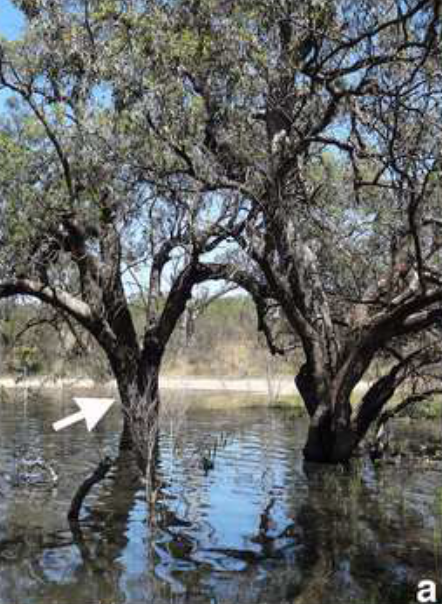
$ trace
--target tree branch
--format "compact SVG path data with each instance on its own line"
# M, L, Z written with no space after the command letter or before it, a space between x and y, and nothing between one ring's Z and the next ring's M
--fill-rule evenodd
M57 288L48 286L36 281L24 278L2 283L0 283L0 298L6 298L21 295L33 297L56 308L66 312L86 327L90 327L94 319L89 305L68 293Z

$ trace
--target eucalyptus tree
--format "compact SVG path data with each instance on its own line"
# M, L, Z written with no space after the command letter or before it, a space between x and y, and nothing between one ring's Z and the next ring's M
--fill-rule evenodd
M179 128L194 130L193 112L184 111L187 101L184 91L159 70L150 72L140 51L113 25L108 3L83 1L77 2L16 2L28 18L22 40L0 42L0 89L9 98L1 112L0 131L0 298L27 296L53 308L66 321L75 323L92 335L106 355L117 382L126 421L126 435L134 440L143 461L149 461L155 439L158 404L158 377L165 348L196 285L209 277L203 254L212 253L240 219L238 203L230 196L218 197L187 174L187 158L172 124L181 109ZM129 304L132 296L143 301L144 324L141 335L136 331ZM144 88L132 91L133 78L139 78Z
M305 358L295 380L311 419L305 455L310 460L337 462L347 460L399 387L411 379L415 399L435 393L437 387L417 377L426 367L430 373L440 358L437 330L441 311L439 207L441 75L438 54L441 34L439 1L429 0L334 1L326 3L283 0L271 3L259 1L184 0L171 3L108 3L104 17L142 60L145 76L138 72L128 77L120 94L120 106L131 113L153 74L164 74L156 89L170 111L155 119L154 128L164 128L168 141L179 146L184 174L221 197L235 199L245 221L229 230L247 263L241 266L241 253L210 266L213 277L227 277L245 286L256 301L260 329L264 330L272 350L278 352L266 317L277 303L293 336L299 337ZM357 409L352 408L351 395L377 359L384 360L383 373L368 389ZM330 176L330 155L344 177L319 183ZM178 89L185 100L177 113L171 106L171 98Z
M304 454L308 460L337 462L349 459L373 422L380 418L397 389L410 382L411 394L399 407L440 393L437 366L441 359L440 326L442 307L440 193L442 101L440 58L441 27L439 1L381 2L280 2L273 5L240 3L242 10L232 6L227 17L225 3L216 4L223 13L203 20L200 8L189 16L195 30L214 30L231 49L229 34L240 11L244 38L234 54L243 61L226 62L219 76L224 85L214 79L214 67L184 67L195 93L206 105L205 143L220 173L229 178L251 203L247 228L235 237L252 264L257 286L265 282L265 290L252 292L272 351L277 352L265 314L276 300L292 333L300 339L305 359L295 380L311 420ZM350 402L356 388L377 359L383 361L382 373L370 386L356 409ZM341 165L338 178L330 173L333 165Z

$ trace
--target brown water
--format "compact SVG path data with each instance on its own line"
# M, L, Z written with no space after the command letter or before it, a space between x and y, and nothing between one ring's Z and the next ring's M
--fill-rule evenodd
M50 424L73 410L70 404L40 399L25 401L22 393L0 402L0 604L51 604L232 603L236 604L282 602L318 604L404 604L414 602L418 580L434 578L442 591L441 568L442 485L440 465L418 470L409 464L376 470L368 463L351 471L303 466L301 452L306 426L303 420L290 418L286 413L264 407L189 411L184 419L180 413L170 413L163 426L159 473L161 484L154 513L148 522L143 488L130 457L121 457L112 473L88 497L78 529L72 532L65 518L73 492L106 453L116 454L120 421L118 411L111 412L92 436L80 425L55 434ZM20 461L41 458L52 465L60 477L57 487L39 483L39 473ZM414 427L405 434L411 447L419 431ZM203 457L213 460L213 469L203 468Z

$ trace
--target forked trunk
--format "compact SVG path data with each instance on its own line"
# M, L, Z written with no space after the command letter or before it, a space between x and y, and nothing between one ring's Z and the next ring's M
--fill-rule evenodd
M305 364L301 369L295 381L310 418L310 423L305 446L303 452L306 461L325 463L345 463L352 457L359 443L360 439L354 428L352 421L351 407L348 398L344 396L341 401L334 393L334 385L332 381L328 382L327 379L317 380Z
M354 455L358 446L375 423L385 407L394 394L397 386L398 368L394 367L389 374L380 378L368 388L357 407L353 409L350 403L350 391L339 399L335 393L340 391L332 381L329 385L327 392L318 387L306 373L304 368L295 380L310 417L310 423L304 453L306 461L325 463L344 463L350 460ZM322 397L317 396L318 391L323 393Z

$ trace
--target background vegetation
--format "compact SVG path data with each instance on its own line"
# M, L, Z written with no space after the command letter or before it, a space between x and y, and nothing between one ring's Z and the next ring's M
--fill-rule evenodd
M283 358L271 356L263 339L256 331L256 315L253 303L249 297L237 294L214 300L209 304L199 308L196 303L183 317L172 339L165 361L165 373L177 375L202 375L238 377L253 376L265 376L270 373L291 374L292 355ZM1 357L0 373L4 375L43 374L87 376L98 380L110 378L105 357L88 334L71 325L67 326L49 314L42 315L42 305L9 300L1 305L0 329ZM140 337L143 321L142 312L135 299L130 306Z

